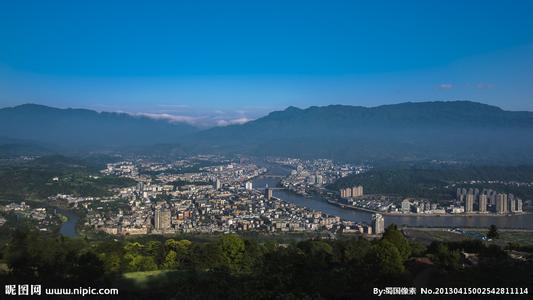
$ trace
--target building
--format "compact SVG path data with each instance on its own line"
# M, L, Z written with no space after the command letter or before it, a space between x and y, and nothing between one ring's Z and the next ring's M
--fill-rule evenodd
M374 234L381 234L383 233L385 229L384 220L383 216L380 214L373 214L372 217L372 230Z
M318 185L322 185L323 183L323 176L321 175L316 175L316 184Z
M508 209L507 200L507 195L502 193L498 193L496 197L496 213L500 214L504 214L507 213L507 207Z
M488 199L486 194L481 194L479 197L479 205L478 209L480 213L486 213L487 211L487 199Z
M458 188L457 191L457 200L460 202L464 202L467 194L468 193L466 189L464 188Z
M401 203L401 211L404 212L409 212L411 208L411 203L408 199L404 199Z
M138 183L137 186L137 190L139 193L143 193L144 191L144 184L142 181Z
M269 200L271 199L273 195L272 190L271 188L266 188L265 191L265 198Z
M516 201L516 212L523 212L523 204L521 199L519 198L517 198Z
M217 178L215 181L215 188L216 190L220 190L222 186L221 181Z
M351 190L352 197L358 197L363 196L363 186L355 186L357 187L352 187L352 192Z
M355 187L340 189L340 194L341 198L343 198L358 197L363 196L363 187L361 186L355 186Z
M171 213L169 209L163 208L156 208L155 212L154 221L154 226L156 230L162 230L169 229L171 224Z
M247 181L245 184L246 191L247 190L251 190L253 189L253 185L251 181Z
M465 213L472 213L473 211L474 198L474 194L473 193L469 193L466 195L465 204Z
M351 188L345 188L340 190L340 194L341 198L348 198L352 197L352 192Z

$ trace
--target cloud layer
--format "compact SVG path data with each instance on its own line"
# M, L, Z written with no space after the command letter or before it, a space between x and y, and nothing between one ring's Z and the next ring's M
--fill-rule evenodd
M127 113L134 116L144 117L156 120L162 120L167 121L171 123L186 123L198 127L204 128L208 127L221 126L225 126L237 124L243 124L252 120L254 120L246 116L242 115L235 116L224 114L218 113L214 115L205 115L199 116L183 115L164 113L154 113L139 112L135 113Z

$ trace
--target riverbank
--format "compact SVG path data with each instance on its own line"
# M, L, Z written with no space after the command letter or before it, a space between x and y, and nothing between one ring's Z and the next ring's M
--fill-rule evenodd
M420 215L384 214L385 225L395 224L399 226L418 227L432 227L449 228L458 227L462 228L466 227L471 228L487 228L494 223L498 228L517 229L533 229L533 213L526 213L512 216L502 215L480 215L478 214L470 216L458 215L448 215L445 217L433 215ZM362 223L370 223L372 214L376 211L365 209L354 209L337 205L327 200L333 200L316 194L306 198L285 190L279 190L277 189L272 191L274 196L288 202L314 210L321 211L330 215L338 216L346 220ZM256 178L253 183L255 187L273 186L277 186L280 181L272 178ZM267 174L279 175L288 174L288 170L279 167L269 168L269 165L264 165L268 170Z
M505 247L510 243L525 245L532 244L533 242L533 229L506 229L498 228L499 238L490 240L486 238L488 232L488 228L461 228L461 232L457 231L452 231L446 228L428 228L410 227L401 229L408 239L419 241L425 244L429 244L435 241L446 242L450 242L477 239L484 241L486 243L494 244Z
M67 209L58 209L58 211L62 216L66 217L66 221L65 221L61 224L60 229L59 231L61 235L68 237L75 237L79 236L76 228L80 218L79 217L74 211Z
M339 206L343 208L353 209L367 212L375 214L380 214L384 216L394 216L417 217L455 217L459 216L466 217L510 217L530 214L533 212L523 212L511 214L482 213L459 213L455 214L447 213L413 213L391 212L384 212L363 208L356 206L348 204L340 203L340 202L328 199L327 202L331 204Z

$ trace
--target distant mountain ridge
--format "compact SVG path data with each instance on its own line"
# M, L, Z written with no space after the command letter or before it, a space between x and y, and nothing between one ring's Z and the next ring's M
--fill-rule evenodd
M354 160L383 159L398 160L429 159L518 160L533 161L533 113L505 111L497 107L469 101L453 101L449 102L411 102L366 108L359 106L333 105L303 109L290 107L283 111L276 111L262 118L240 125L209 129L197 135L197 144L208 141L204 146L216 150L241 151L258 154L307 156Z
M0 109L0 136L11 138L29 140L56 147L87 149L95 149L130 146L149 145L171 141L176 142L183 136L198 130L187 124L175 124L164 121L154 120L149 118L133 116L123 113L98 112L85 109L62 109L34 104L25 104L19 106Z
M37 141L47 145L93 149L129 147L173 155L191 153L238 153L254 155L276 155L306 157L310 158L319 157L341 160L390 160L403 161L427 159L517 162L533 163L533 112L506 111L494 106L467 101L410 102L372 107L333 105L320 107L314 106L304 109L289 107L282 111L275 111L263 117L244 124L200 130L184 123L176 123L119 113L98 112L82 109L60 109L32 104L0 109L0 136L16 139ZM164 144L161 148L155 144Z

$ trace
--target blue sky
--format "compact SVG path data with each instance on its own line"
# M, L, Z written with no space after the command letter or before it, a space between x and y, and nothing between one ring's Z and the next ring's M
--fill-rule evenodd
M110 111L123 111L196 123L223 124L241 122L290 105L305 107L313 105L344 104L371 106L409 101L446 100L474 100L513 110L533 110L533 1L201 1L0 1L0 108L30 102L62 107L81 107Z

